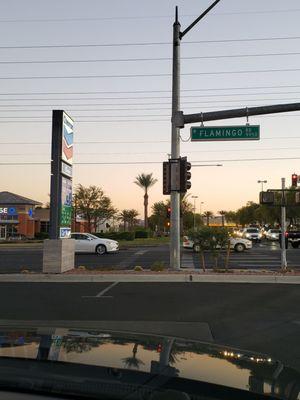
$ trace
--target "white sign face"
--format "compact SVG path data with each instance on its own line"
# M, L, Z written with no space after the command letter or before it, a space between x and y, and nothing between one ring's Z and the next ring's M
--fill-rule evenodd
M0 208L0 214L7 214L8 212L8 208L6 207L4 208Z
M63 122L62 143L62 160L67 163L71 165L72 165L73 159L73 121L65 112L63 115Z

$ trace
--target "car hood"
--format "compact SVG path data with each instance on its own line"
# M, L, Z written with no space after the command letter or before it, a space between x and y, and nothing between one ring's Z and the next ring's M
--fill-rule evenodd
M106 382L130 385L133 391L142 384L146 389L151 381L161 375L165 378L157 381L157 385L170 388L180 388L186 393L194 395L204 390L225 390L225 388L269 395L275 393L278 398L287 399L291 391L299 390L300 374L269 356L234 348L173 337L142 334L131 332L126 333L102 330L70 329L49 327L37 328L16 328L2 327L0 331L0 388L7 371L13 366L15 379L20 381L35 371L33 366L40 362L38 370L41 375L45 369L45 377L58 376L60 365L62 376L68 370L73 377L75 365L77 374L82 374L82 378L89 370L89 376L96 375L100 382L104 373ZM52 372L53 361L56 366Z

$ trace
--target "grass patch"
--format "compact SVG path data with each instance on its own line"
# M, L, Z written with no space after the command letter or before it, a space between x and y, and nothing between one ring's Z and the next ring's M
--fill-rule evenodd
M119 244L121 249L124 248L140 246L157 246L169 244L170 240L169 237L163 237L161 238L141 238L133 240L134 241L119 240Z
M154 262L151 266L150 270L153 271L157 272L164 271L166 268L165 263L162 261L158 261Z

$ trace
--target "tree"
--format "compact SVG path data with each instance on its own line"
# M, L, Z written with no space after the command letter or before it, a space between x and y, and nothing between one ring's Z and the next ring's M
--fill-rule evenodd
M138 343L135 343L135 344L132 351L132 356L124 358L122 360L124 364L127 368L134 368L139 369L140 366L145 364L144 363L141 359L137 359Z
M125 232L126 231L126 226L128 230L132 230L137 221L136 217L139 215L138 211L134 209L125 209L120 213L119 218L123 223L123 227Z
M138 175L135 180L134 183L144 190L144 225L146 229L148 226L148 192L149 188L153 186L157 181L157 179L153 178L152 173L148 174L147 174L141 173L143 174Z
M224 228L225 222L226 211L222 210L220 211L219 212L220 216L221 214L222 221L222 225Z
M80 184L76 188L73 200L75 212L82 216L87 222L87 228L89 233L93 230L96 231L97 225L102 223L116 215L117 211L113 206L110 198L106 196L101 188L93 185L86 187Z
M167 216L167 212L168 204L162 201L160 201L153 204L151 210L152 208L152 214L148 219L149 225L151 229L155 231L156 230L160 232L164 230L165 225Z
M209 226L209 220L211 216L212 218L213 214L211 211L206 211L206 213L205 211L203 215L206 219L206 225Z

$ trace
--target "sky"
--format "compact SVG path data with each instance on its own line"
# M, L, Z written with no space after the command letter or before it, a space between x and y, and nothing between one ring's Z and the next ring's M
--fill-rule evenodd
M151 1L52 0L51 2L13 0L0 3L0 152L1 190L7 190L45 203L49 200L50 184L50 161L51 117L53 109L64 109L75 121L74 184L95 185L102 187L118 209L135 208L142 214L143 206L142 191L133 182L139 173L152 173L159 180L150 191L150 204L168 198L162 195L162 162L168 158L170 143L172 29L175 5L179 6L179 18L183 31L212 1L206 0ZM183 38L181 45L181 110L190 113L272 104L298 102L300 91L300 6L297 0L276 1L272 0L254 0L250 1L222 0L211 12ZM197 196L196 207L198 212L202 201L202 211L236 210L248 201L258 201L260 186L256 180L267 180L266 188L280 188L282 176L290 183L292 172L300 173L299 162L300 136L299 132L300 112L285 114L251 117L248 123L261 125L261 141L190 143L189 138L190 124L181 130L181 155L186 156L194 164L211 164L222 163L222 167L193 167L191 195ZM208 123L204 125L230 125L247 123L245 118Z

